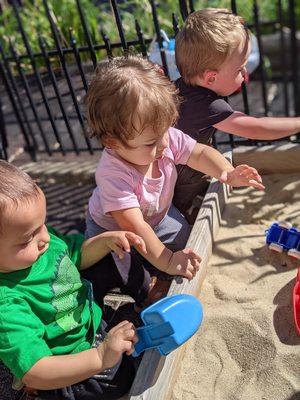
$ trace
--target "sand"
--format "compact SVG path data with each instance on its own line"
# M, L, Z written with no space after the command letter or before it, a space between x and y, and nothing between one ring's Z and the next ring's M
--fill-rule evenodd
M260 192L249 188L234 190L223 215L223 221L213 251L208 272L199 297L204 307L204 321L198 333L191 339L186 347L179 375L172 396L173 400L189 400L193 399L214 400L293 400L300 399L300 337L296 335L293 318L291 298L297 270L300 264L284 254L278 254L270 251L265 244L265 230L275 221L287 220L300 229L300 174L264 176L266 191Z

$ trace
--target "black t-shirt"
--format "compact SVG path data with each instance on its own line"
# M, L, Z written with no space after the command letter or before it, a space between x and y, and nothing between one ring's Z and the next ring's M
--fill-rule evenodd
M209 144L212 142L212 137L216 130L213 125L218 123L229 117L234 111L225 99L209 89L199 86L194 86L186 85L180 77L175 83L179 91L180 96L184 99L183 103L180 106L179 119L176 125L176 127L196 140L200 143Z

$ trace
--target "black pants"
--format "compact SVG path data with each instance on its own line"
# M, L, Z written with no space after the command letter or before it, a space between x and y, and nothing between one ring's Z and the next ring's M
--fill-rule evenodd
M132 249L131 254L131 265L127 276L127 280L126 284L114 262L113 258L110 253L93 266L81 272L82 277L92 282L94 298L101 308L103 307L103 300L106 294L113 288L120 288L122 293L130 295L135 301L137 305L142 305L148 294L150 281L150 275L146 268L150 269L151 265L148 261L143 258L139 253Z
M11 374L9 369L0 361L0 399L3 400L17 400L21 398L22 393L20 393L20 391L13 390L12 386L13 380L13 375Z
M111 400L120 398L128 392L132 384L135 375L135 371L132 360L131 358L124 355L121 363L113 379L108 379L111 377L104 378L101 376L94 376L77 384L62 389L47 391L39 391L38 395L38 399L43 400Z
M187 212L192 205L193 199L198 195L204 197L210 182L211 178L204 174L191 168L186 165L178 165L177 170L178 176L174 192L173 203L183 215L185 215L188 220Z

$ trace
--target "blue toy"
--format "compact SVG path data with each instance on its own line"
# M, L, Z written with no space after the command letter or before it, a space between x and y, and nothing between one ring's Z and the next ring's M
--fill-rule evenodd
M156 348L162 355L166 355L187 341L198 329L202 321L203 315L202 306L199 300L193 296L185 294L179 294L163 298L141 312L141 317L145 325L137 329L137 333L139 340L136 344L133 356L137 356L143 351L152 348Z
M266 242L271 250L281 253L286 250L288 255L296 259L300 259L300 232L295 228L288 222L283 222L279 223L275 222L271 226L266 232Z

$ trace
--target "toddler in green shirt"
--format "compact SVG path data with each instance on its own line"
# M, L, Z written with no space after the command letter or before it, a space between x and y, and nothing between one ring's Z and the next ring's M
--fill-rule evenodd
M115 266L109 253L113 250L121 259L132 245L142 251L146 251L144 241L138 236L128 231L106 232L85 241L80 234L64 236L45 226L46 204L44 193L27 174L16 167L4 161L0 161L0 345L0 360L11 373L27 387L32 388L39 399L115 399L127 392L134 378L134 370L129 356L133 351L137 338L133 324L127 321L123 321L110 330L103 341L104 333L101 308L93 301L91 284L82 278L79 271L89 268L101 259L97 267L97 274L101 277L101 268L107 271L114 270ZM17 396L16 392L0 384L1 400L12 399ZM99 339L95 345L95 338Z

